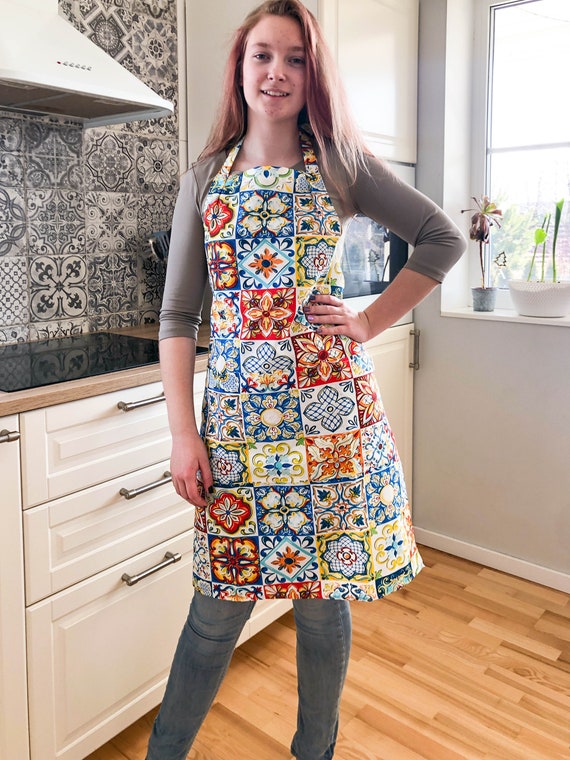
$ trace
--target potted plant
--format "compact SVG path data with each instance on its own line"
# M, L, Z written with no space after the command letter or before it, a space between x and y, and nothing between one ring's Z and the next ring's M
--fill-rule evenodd
M480 198L472 197L477 208L465 209L461 213L472 212L469 234L470 238L478 243L481 278L481 286L472 288L473 310L481 312L492 312L495 307L497 289L491 285L489 256L486 247L490 244L491 230L493 226L501 227L502 212L486 195Z
M570 282L558 280L556 255L558 238L563 209L565 200L561 199L555 205L553 225L551 213L545 214L541 226L534 229L534 246L527 279L509 279L508 284L515 310L522 316L543 317L563 317L570 314ZM553 229L550 252L546 253L551 225ZM546 275L550 266L549 276Z

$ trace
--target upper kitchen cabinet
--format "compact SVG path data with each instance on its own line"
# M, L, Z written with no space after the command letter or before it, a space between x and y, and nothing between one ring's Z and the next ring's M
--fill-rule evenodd
M318 9L320 22L330 47L336 59L352 110L369 146L376 154L392 161L415 164L417 155L417 75L418 53L418 0L319 0Z
M190 162L194 161L203 149L211 128L221 96L223 73L233 34L248 13L260 4L262 0L234 0L230 3L225 0L186 0L187 80L186 84L187 102L187 125L188 157ZM318 10L318 0L306 0L304 4L317 16Z

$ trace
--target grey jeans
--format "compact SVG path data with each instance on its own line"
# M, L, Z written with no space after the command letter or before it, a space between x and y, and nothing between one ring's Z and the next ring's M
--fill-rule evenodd
M146 760L184 760L213 701L229 665L238 638L256 602L237 602L213 599L197 592L192 599L189 614L178 643L163 700L152 729ZM291 752L299 760L329 760L333 757L338 728L340 699L347 671L351 639L351 617L349 603L341 600L303 599L293 601L296 629L298 692L297 729L291 745Z

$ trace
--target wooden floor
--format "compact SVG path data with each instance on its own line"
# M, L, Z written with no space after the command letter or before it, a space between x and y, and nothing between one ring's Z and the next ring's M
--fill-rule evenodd
M353 650L342 705L341 728L334 760L570 760L570 596L427 548L421 550L427 567L409 587L378 603L353 603ZM194 760L290 760L288 748L295 721L296 687L294 660L294 624L290 612L237 650L226 680L188 758ZM143 760L154 710L92 755L87 760Z

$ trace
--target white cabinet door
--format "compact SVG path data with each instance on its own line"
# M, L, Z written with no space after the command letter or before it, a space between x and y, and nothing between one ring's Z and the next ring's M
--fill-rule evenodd
M186 616L192 592L192 531L182 535L33 606L27 609L31 760L81 760L160 702L176 644ZM123 574L133 575L155 567L164 559L166 552L180 553L181 559L129 586L122 580ZM20 760L24 755L13 754L6 757Z
M1 517L0 540L0 758L26 760L29 756L28 752L25 631L24 618L24 590L21 507L19 435L18 416L0 418L0 511Z
M391 160L415 164L417 155L417 79L418 57L418 0L319 0L319 16L326 38L335 56L353 113L371 149L378 155Z
M368 344L366 348L373 361L384 407L395 438L399 454L402 461L408 494L411 503L412 471L413 398L414 369L411 367L413 351L413 335L414 325L411 323L390 328Z

